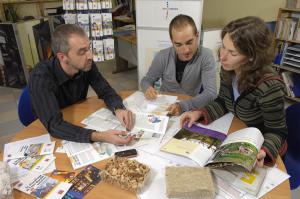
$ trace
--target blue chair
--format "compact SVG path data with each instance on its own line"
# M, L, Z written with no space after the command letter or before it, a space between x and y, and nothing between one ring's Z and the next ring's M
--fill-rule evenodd
M32 109L28 87L26 86L23 90L19 99L18 108L18 113L19 119L24 126L28 126L31 123L36 119L36 117L33 112Z
M291 190L293 190L297 188L300 184L300 103L297 103L292 105L286 109L286 120L288 131L288 139L287 137L288 147L287 152L284 158L284 163L286 167L288 174L291 176L289 180L290 180Z

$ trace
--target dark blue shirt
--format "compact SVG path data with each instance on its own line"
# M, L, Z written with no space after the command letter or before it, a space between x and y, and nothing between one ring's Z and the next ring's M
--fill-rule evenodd
M50 60L41 62L35 66L34 70L30 73L29 90L33 110L37 116L52 136L58 138L78 142L91 142L90 138L91 134L94 130L82 128L65 121L64 120L60 109L64 108L86 98L89 85L94 89L99 98L103 99L108 108L112 111L118 108L124 108L121 98L108 83L99 72L94 62L92 64L92 69L86 72L81 71L72 77L68 76L63 70L58 59L55 58Z

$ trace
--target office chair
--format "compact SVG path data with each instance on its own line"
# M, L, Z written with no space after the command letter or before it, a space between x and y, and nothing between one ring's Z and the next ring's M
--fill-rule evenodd
M27 85L23 90L19 99L18 108L18 114L20 122L25 126L27 126L31 123L36 119L36 117L33 112L30 100L29 91Z
M297 103L292 105L286 109L286 120L288 131L288 139L287 137L288 147L287 152L284 158L284 163L288 173L291 177L289 178L290 182L291 190L293 190L297 188L300 184L300 103Z

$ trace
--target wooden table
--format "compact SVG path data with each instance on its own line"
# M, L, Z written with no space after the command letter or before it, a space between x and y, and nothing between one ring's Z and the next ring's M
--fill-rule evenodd
M113 22L114 28L120 27L128 24L133 24L135 23L134 18L126 16L117 16L113 17Z
M79 122L81 121L90 114L101 108L105 106L104 102L96 97L90 97L88 99L68 107L62 110L65 120L77 125L84 126ZM136 199L137 197L133 194L127 191L118 188L106 183L100 182L94 189L89 192L85 198L90 199ZM14 137L12 141L14 141L32 137L41 135L47 133L46 129L44 127L39 120L37 120L31 124L18 133ZM291 198L291 193L288 179L263 197L265 199L284 199ZM55 162L56 168L60 170L71 171L73 170L70 162L66 154L55 153L56 158ZM236 118L234 118L231 126L228 132L232 132L245 127L243 123ZM14 198L18 199L33 198L15 189L14 194ZM279 156L277 159L277 164L280 169L285 171L284 164ZM102 161L94 164L93 165L101 169L105 166L106 160ZM134 92L131 91L125 91L120 93L121 97L124 98L128 96ZM56 146L60 146L60 139L50 138L54 141L58 141L56 142ZM178 95L179 99L186 99L189 97L182 95ZM76 170L77 174L80 170ZM2 159L2 153L1 156Z

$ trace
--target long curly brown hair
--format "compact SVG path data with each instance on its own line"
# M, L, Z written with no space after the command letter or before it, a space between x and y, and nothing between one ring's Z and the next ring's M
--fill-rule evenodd
M238 52L246 56L245 62L241 63L240 69L241 73L239 74L238 83L238 88L240 92L249 90L256 86L257 82L267 73L274 73L274 70L269 66L274 58L274 51L273 36L271 32L267 27L264 21L258 17L250 16L247 17L242 18L229 22L223 29L221 33L221 38L223 39L227 33L228 34ZM231 84L234 71L228 71L222 70L221 73L222 78L224 79L226 83Z

